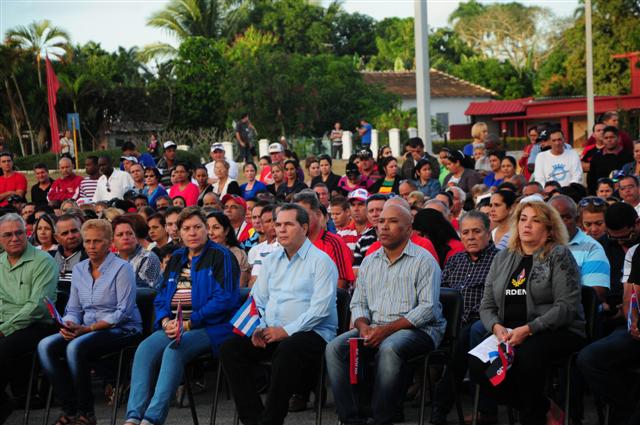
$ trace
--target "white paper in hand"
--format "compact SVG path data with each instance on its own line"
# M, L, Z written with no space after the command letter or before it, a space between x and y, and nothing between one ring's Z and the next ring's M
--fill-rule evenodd
M499 342L497 338L494 334L492 334L471 350L470 349L469 354L474 356L481 360L482 362L487 363L498 356L498 352L497 348ZM511 328L507 330L511 333Z

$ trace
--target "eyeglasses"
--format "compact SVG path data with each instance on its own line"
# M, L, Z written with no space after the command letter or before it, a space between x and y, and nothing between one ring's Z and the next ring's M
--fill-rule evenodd
M25 230L18 230L14 232L7 232L0 234L0 237L3 239L10 239L14 237L14 236L19 238L25 235L26 234Z
M580 200L579 204L578 204L580 208L584 208L588 206L589 205L593 205L597 207L603 206L606 205L606 201L601 198L593 196L589 196L584 198Z

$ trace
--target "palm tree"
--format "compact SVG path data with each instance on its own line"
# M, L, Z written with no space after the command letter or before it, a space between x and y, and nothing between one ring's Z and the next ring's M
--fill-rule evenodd
M191 36L201 36L214 38L220 36L222 17L221 11L224 7L219 0L172 0L162 9L152 14L147 21L147 25L164 30L176 40L181 41ZM158 42L145 46L140 56L145 62L157 56L171 57L176 56L177 48L170 44Z
M57 60L62 60L64 56L71 53L70 38L69 34L62 29L51 25L49 20L36 21L26 26L21 26L8 30L6 34L7 43L12 46L16 47L29 52L35 56L37 69L39 86L42 86L41 65L42 56Z

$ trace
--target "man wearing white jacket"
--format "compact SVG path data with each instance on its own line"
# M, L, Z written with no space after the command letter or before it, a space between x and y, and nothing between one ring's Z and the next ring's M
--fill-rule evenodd
M562 186L566 186L573 182L582 184L583 174L581 163L578 154L572 149L565 149L565 142L563 132L559 129L551 129L549 138L551 149L537 155L535 162L534 176L534 180L542 184L551 181L556 181Z

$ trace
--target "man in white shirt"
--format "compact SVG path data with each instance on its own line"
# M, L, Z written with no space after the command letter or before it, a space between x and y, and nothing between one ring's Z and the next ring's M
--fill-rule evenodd
M134 186L133 180L129 173L113 168L112 159L108 156L100 156L98 160L98 165L101 175L97 183L95 192L93 196L93 202L106 201L116 198L123 198L125 192L126 192Z
M564 135L560 129L550 129L549 134L550 150L538 154L535 161L534 176L534 180L543 184L549 181L556 181L562 186L566 186L572 183L577 183L582 184L583 176L582 164L578 155L573 149L566 149L565 144Z
M620 196L624 202L629 204L634 207L636 211L640 216L640 189L637 177L631 175L620 178L619 183L619 192Z
M252 266L251 277L249 283L249 287L252 287L258 277L264 258L279 247L276 237L275 223L273 215L276 209L275 205L267 205L262 208L260 219L261 220L263 233L266 239L257 245L251 248L248 255L248 263Z
M215 143L211 146L210 155L212 161L205 166L207 170L210 181L210 184L217 182L218 178L215 174L214 169L215 161L225 159L230 164L229 171L229 178L234 180L238 179L239 172L239 168L237 163L231 158L225 158L225 149L222 143Z

